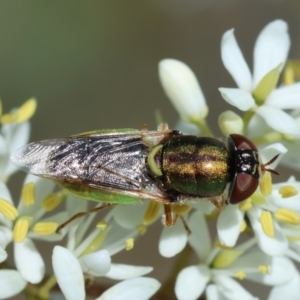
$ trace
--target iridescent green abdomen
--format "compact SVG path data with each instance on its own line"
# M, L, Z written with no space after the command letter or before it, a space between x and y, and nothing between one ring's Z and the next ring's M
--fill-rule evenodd
M154 156L154 161L156 165L160 170L162 175L158 177L162 185L165 190L176 192L181 194L190 195L194 197L207 197L218 196L225 190L227 183L232 180L232 174L230 167L232 159L224 143L214 138L190 136L174 136L159 149Z

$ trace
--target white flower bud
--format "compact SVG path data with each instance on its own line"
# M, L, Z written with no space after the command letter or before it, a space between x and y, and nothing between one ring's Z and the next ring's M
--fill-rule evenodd
M237 134L242 134L244 123L243 125L243 121L241 117L232 111L227 110L221 114L220 115L218 121L219 126L223 134L226 136L230 134L236 133Z

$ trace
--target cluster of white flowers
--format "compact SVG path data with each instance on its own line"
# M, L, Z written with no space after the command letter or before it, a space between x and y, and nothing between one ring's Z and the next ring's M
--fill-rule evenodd
M96 215L91 214L75 221L63 228L61 233L56 233L58 226L76 213L87 210L87 202L66 194L62 191L54 192L54 182L29 175L25 178L19 203L16 207L5 183L17 169L8 161L10 153L28 142L30 130L28 120L35 112L36 102L31 98L21 108L1 117L0 152L0 263L0 299L10 298L24 290L36 298L48 299L52 289L57 283L66 299L86 299L85 280L86 276L103 277L122 281L107 290L97 298L103 300L126 299L148 299L158 291L161 285L155 278L142 277L152 271L153 267L118 264L112 262L112 256L123 250L131 250L138 235L145 234L148 225L154 222L162 213L161 204L153 201L146 205L124 206L114 206L92 230L88 231ZM300 184L293 176L286 182L272 184L270 173L266 173L261 180L260 186L252 196L238 205L227 205L222 212L217 214L213 204L202 200L197 203L172 206L173 214L182 215L191 233L187 234L187 228L180 222L169 228L163 227L159 243L159 253L166 258L181 254L188 243L198 257L198 264L187 266L178 273L174 285L176 297L180 300L196 300L205 292L207 299L240 300L258 299L254 292L248 291L238 282L247 279L271 287L268 300L285 299L300 299L300 275L293 262L300 262ZM287 24L281 20L275 20L266 26L258 36L254 49L254 66L252 75L235 38L233 29L224 33L221 43L221 52L223 63L236 82L238 88L219 88L223 99L243 112L241 116L231 111L220 114L218 125L224 135L235 133L242 134L252 139L258 147L263 161L268 161L277 154L283 154L270 166L274 169L279 162L296 168L300 167L300 120L299 116L300 100L300 83L278 85L280 73L285 66L290 45ZM186 130L196 130L205 135L212 134L207 124L208 106L196 77L187 65L175 59L165 59L159 63L159 76L165 92L176 108L181 119L180 126ZM43 258L34 244L34 240L41 240L53 244L52 265L54 274L45 280L45 266ZM9 243L13 243L15 270L6 263L9 254L6 250ZM208 226L209 220L213 220L217 233L217 241L213 242ZM67 203L65 209L57 214L52 211L63 202ZM64 248L53 243L64 240ZM38 289L31 289L32 285L38 285ZM44 217L48 212L52 212L51 216Z

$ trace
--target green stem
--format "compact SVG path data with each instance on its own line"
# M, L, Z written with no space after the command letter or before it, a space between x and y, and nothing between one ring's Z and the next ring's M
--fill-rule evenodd
M206 120L204 119L194 119L196 120L191 120L191 123L195 124L199 129L201 133L201 135L206 136L214 136L212 132L207 124Z
M246 133L246 130L248 126L250 121L254 114L254 111L250 110L248 111L246 111L243 116L244 127L243 132Z
M39 298L42 299L50 299L50 292L52 289L57 283L56 279L54 275L53 275L48 278L48 279L42 286L39 290L38 293Z

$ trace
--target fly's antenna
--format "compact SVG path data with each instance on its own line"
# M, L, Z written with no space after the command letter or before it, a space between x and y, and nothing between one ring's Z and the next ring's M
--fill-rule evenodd
M279 175L279 173L272 169L266 168L268 166L274 162L278 157L281 154L276 154L278 155L274 156L271 160L266 163L261 165L261 169L263 172L267 172L277 175Z

